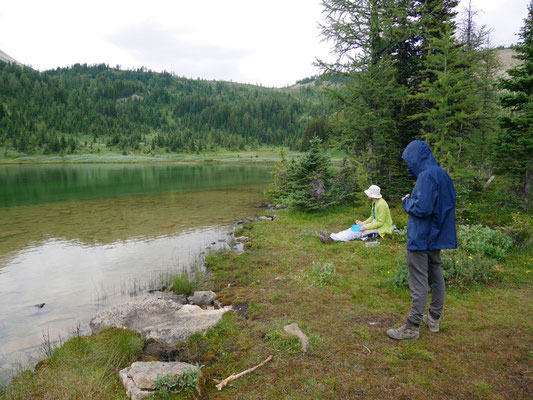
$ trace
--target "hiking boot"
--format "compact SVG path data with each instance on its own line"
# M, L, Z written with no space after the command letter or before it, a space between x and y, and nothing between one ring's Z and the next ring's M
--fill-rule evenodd
M396 340L400 340L417 339L419 336L419 327L409 323L407 323L396 329L391 329L387 330L387 335L391 338Z
M439 332L439 322L438 318L436 321L429 313L424 315L423 314L422 321L425 325L426 324L431 332Z
M333 242L333 240L330 236L330 235L321 231L320 234L320 239L322 243L327 244Z

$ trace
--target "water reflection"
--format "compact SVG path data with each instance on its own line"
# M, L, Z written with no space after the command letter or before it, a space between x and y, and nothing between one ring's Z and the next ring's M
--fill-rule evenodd
M257 213L256 205L262 201L262 192L269 177L268 170L256 167L208 169L186 167L187 173L172 170L180 167L156 166L103 166L103 179L92 166L85 172L79 165L72 169L52 168L51 176L44 174L37 165L18 176L0 167L0 180L9 177L10 185L22 187L24 195L0 182L1 196L4 202L16 201L19 205L0 207L0 381L12 372L12 367L19 362L25 365L31 363L44 335L54 340L68 337L79 324L83 332L88 332L87 322L98 309L123 302L142 287L153 286L163 273L190 266L207 247L222 248L229 229L238 220ZM81 173L89 189L75 183L61 186ZM36 202L21 199L36 195ZM37 178L26 172L32 169L38 173ZM34 306L44 303L42 309ZM35 183L42 179L42 185Z
M130 195L183 192L243 186L269 181L268 167L240 165L180 165L162 164L158 165L120 164L88 164L78 165L68 164L64 165L0 165L0 207L27 204L35 204L59 201L98 198L121 197Z

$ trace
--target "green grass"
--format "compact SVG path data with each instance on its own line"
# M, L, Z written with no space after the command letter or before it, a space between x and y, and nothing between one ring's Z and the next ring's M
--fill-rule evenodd
M205 366L207 398L273 399L406 398L454 399L458 398L477 399L528 398L531 378L527 373L531 368L530 350L533 342L533 330L527 328L531 314L531 249L515 248L498 261L503 271L499 282L469 287L452 287L448 292L440 333L432 334L423 326L419 340L411 342L394 342L385 335L386 328L401 325L410 310L410 295L408 289L397 289L391 283L391 277L395 274L397 259L405 258L405 237L384 238L379 247L366 248L362 242L323 244L318 239L318 230L337 231L343 229L355 219L367 214L368 206L358 208L340 207L320 213L308 214L285 210L279 219L247 225L238 232L252 238L252 246L242 255L221 254L208 257L208 264L215 274L215 291L229 303L249 305L246 315L232 317L239 329L218 341L219 352L209 359ZM221 379L229 366L232 373L246 369L266 358L270 354L274 355L273 361L250 376L243 377L218 393L209 379ZM280 326L295 320L306 326L305 333L321 339L312 343L306 354L297 351L297 341L285 335ZM405 227L406 219L398 203L391 205L394 223ZM196 348L198 359L204 361L202 348Z
M49 349L49 358L41 362L37 365L35 373L27 371L16 377L10 385L0 389L0 393L5 400L14 399L127 399L118 377L119 370L127 367L138 358L144 344L142 339L138 333L119 329L109 329L97 335L87 336L75 336L56 349Z
M533 358L532 300L533 254L530 247L515 246L499 258L499 281L465 287L453 286L448 289L440 333L434 334L422 325L419 340L406 342L391 341L385 333L388 328L403 323L410 309L409 289L394 287L391 282L398 260L405 257L405 236L382 238L379 247L366 248L362 242L322 244L317 234L322 229L332 232L348 227L355 218L365 217L371 208L366 204L358 208L338 207L319 213L309 214L285 210L276 212L278 219L244 225L237 234L251 237L251 244L243 254L211 253L205 258L214 278L209 284L223 305L233 305L235 312L226 313L218 325L204 334L197 334L178 347L180 360L203 366L200 381L203 399L419 399L527 399L531 397ZM9 399L22 398L25 393L39 393L32 398L76 398L57 391L63 380L74 387L65 393L93 389L94 384L76 382L68 365L59 370L59 362L55 374L47 376L46 367L36 374L26 373L17 378L13 387L8 387ZM91 376L106 376L105 394L97 394L96 399L122 399L115 374L118 368L109 368L109 374L86 372ZM297 339L287 335L281 327L296 321L312 342L307 352L300 352ZM259 369L232 382L220 392L215 387L215 382L259 364L272 354L273 360ZM406 218L398 203L391 203L393 221L399 226L405 226ZM92 371L97 369L85 364L80 370Z
M188 296L193 294L197 290L206 289L209 284L209 278L207 274L199 268L195 268L192 272L184 271L175 276L171 277L172 287L173 291L177 294L184 294Z
M43 154L42 150L26 154L13 150L9 150L6 155L5 149L0 145L0 164L21 163L136 163L167 162L220 162L243 163L273 163L278 162L281 148L263 146L258 148L239 151L224 150L208 151L197 153L170 153L162 149L151 150L146 148L136 151L131 150L124 154L120 149L107 147L104 143L97 143L91 148L82 147L73 154ZM301 154L284 149L287 158L297 157Z

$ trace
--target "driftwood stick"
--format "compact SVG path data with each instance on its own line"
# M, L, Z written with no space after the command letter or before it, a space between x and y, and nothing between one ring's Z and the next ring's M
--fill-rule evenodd
M271 354L269 357L259 364L249 369L244 371L237 374L233 374L225 379L221 381L216 386L219 391L224 387L230 382L237 379L242 376L249 373L254 371L265 364L271 360L272 360L273 356Z

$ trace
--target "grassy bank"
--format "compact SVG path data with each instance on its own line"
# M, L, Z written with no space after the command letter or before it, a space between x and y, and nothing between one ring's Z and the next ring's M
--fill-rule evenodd
M197 153L170 153L162 151L152 152L133 152L123 153L117 149L107 147L102 144L94 147L96 150L77 152L73 154L45 154L38 152L31 154L20 153L13 150L6 151L0 145L0 164L66 163L142 163L165 162L224 162L273 163L279 161L281 148L264 146L259 148L239 151L222 150ZM292 152L285 148L286 155L291 158L301 154L297 152Z
M533 253L530 248L514 247L498 265L498 279L486 285L449 288L440 333L434 334L422 326L420 338L416 341L394 342L385 335L386 328L403 323L410 307L409 290L391 285L398 263L404 257L405 241L401 235L383 239L378 247L365 247L364 242L321 244L317 234L319 230L338 231L352 224L355 218L367 217L369 204L357 208L341 207L318 214L278 211L279 219L245 225L237 234L251 237L244 254L210 254L206 260L214 275L212 286L222 304L232 304L236 312L227 313L217 327L202 335L195 335L178 349L180 360L203 365L202 399L527 399L531 398L533 385L532 268ZM89 363L84 355L93 353L86 348L78 358L81 368L60 368L61 362L44 364L37 374L27 373L20 375L12 386L3 389L5 399L31 398L82 399L88 376L101 370ZM106 369L99 375L109 377L109 390L93 394L93 399L120 399L126 397L118 389L118 370L124 364L116 359L127 361L143 355L138 344L130 354L118 347L108 359L95 357ZM273 360L256 371L232 382L221 391L216 390L214 379L220 380L258 364L272 354ZM284 333L282 326L296 321L310 339L309 351L302 352L296 339ZM62 394L39 389L37 384L48 371L56 372L46 378L59 386L65 380L70 388ZM406 218L399 204L390 204L394 222L400 227L405 225ZM87 339L99 342L100 334ZM481 205L472 205L469 210L479 210ZM69 380L70 374L77 374L77 378Z

